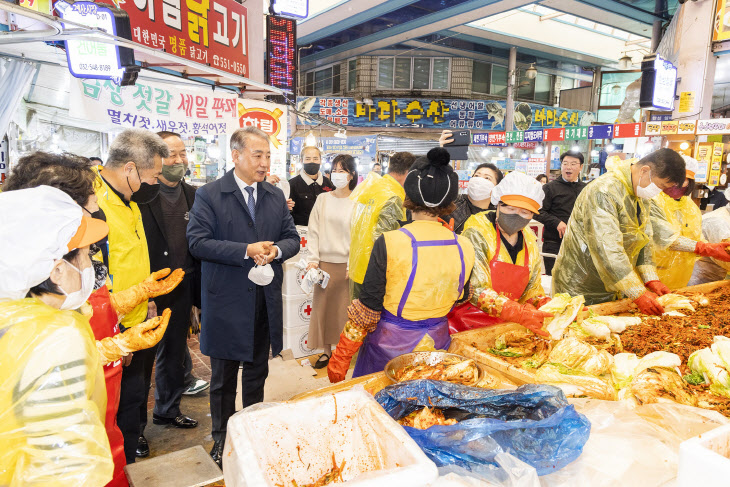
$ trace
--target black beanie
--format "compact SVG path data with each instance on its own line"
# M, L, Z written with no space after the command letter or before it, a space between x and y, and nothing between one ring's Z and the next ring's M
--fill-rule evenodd
M413 164L405 180L404 187L406 196L417 205L429 207L446 207L454 201L458 194L458 176L449 164L450 156L446 149L438 147L429 151L426 157L420 157Z

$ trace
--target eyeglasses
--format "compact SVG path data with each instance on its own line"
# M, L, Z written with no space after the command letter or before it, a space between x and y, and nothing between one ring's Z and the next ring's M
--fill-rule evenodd
M564 167L579 167L580 165L580 163L562 163L561 166Z

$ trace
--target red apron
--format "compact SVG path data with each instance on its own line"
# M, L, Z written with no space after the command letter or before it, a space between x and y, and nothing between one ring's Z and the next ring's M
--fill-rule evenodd
M124 440L116 420L119 403L122 372L121 360L105 365L104 371L107 394L107 405L105 421L105 426L109 441L114 465L114 472L112 480L108 483L106 487L128 487L128 482L122 468L126 465L124 450ZM105 285L92 294L88 301L94 311L90 321L92 330L97 340L113 336L119 333L119 319L110 301L110 293Z
M496 292L512 300L518 300L523 294L529 284L530 276L529 254L526 241L524 245L524 265L519 265L498 261L501 248L501 237L499 229L495 225L497 236L497 245L495 254L489 264L492 288ZM504 322L500 318L491 316L467 302L453 309L448 316L449 330L451 334L463 331L495 325Z

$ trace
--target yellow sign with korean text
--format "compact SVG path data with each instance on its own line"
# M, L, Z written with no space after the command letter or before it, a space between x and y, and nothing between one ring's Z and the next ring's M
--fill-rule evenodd
M728 4L728 0L717 0L717 5L713 31L713 41L722 41L730 39L730 5Z
M660 122L646 122L645 127L644 136L654 136L661 135L662 123Z
M665 121L661 122L661 135L672 135L677 134L678 126L679 121L673 120L675 121Z
M709 170L708 183L709 186L716 186L719 184L719 180L721 172L722 158L724 144L720 142L714 142L712 146L711 162Z
M680 94L679 113L687 113L695 111L695 92L689 91L687 92L681 92Z
M696 125L697 125L696 121L678 121L678 127L677 134L682 135L694 135L696 129Z

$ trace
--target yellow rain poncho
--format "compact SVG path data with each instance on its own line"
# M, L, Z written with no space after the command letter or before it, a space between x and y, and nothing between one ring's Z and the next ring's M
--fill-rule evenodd
M114 467L104 423L106 408L106 394L103 370L99 362L99 356L88 320L78 312L57 310L36 299L0 300L0 486L33 486L56 487L79 486L102 486L111 480Z
M672 289L677 289L688 285L695 263L701 257L694 253L696 242L702 239L702 215L698 206L688 196L682 196L678 202L663 192L652 200L650 216L652 226L654 247L653 257L660 281Z
M725 242L730 241L730 206L726 206L704 214L702 217L702 236L707 242L714 243ZM730 273L730 263L721 261L710 257L701 257L695 264L689 285L694 285L726 279L728 273Z
M471 301L473 305L494 316L498 316L501 309L497 293L493 291L489 266L497 249L497 233L493 225L488 219L488 215L495 212L483 212L472 216L466 221L462 235L470 240L475 250L475 261L470 283L473 294ZM513 262L505 245L501 245L498 260L503 262L520 264L524 262L525 247L528 251L530 275L529 282L521 297L514 299L520 303L524 303L536 298L540 298L546 296L541 284L541 259L535 233L527 226L522 230L524 246L517 256L516 261ZM493 294L493 299L487 299L489 294ZM478 302L481 295L482 303Z
M616 162L608 172L589 184L581 193L576 201L553 273L553 293L567 293L572 296L583 295L588 305L606 302L625 296L635 300L646 291L644 283L658 279L652 256L652 226L648 225L651 201L639 198L634 194L631 179L631 164L634 160Z
M348 270L351 282L362 285L375 240L385 232L400 229L400 221L405 220L405 212L403 208L405 197L405 190L398 182L389 175L380 176L372 171L368 176L351 194L349 198L355 202L351 219L351 240Z

